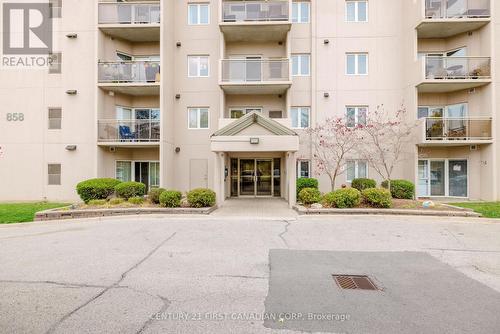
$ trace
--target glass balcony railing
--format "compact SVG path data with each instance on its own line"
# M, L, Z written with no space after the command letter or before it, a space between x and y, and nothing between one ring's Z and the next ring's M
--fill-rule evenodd
M425 132L426 140L492 140L492 118L436 118L430 117L425 119Z
M490 17L491 13L490 8L490 0L425 0L425 17L428 19L457 18L483 18Z
M160 120L98 120L98 142L127 142L132 143L139 142L158 142L160 139Z
M290 81L289 72L289 59L279 59L275 60L267 59L225 59L221 61L222 65L222 82L232 82L236 83L243 82L265 82L286 81Z
M269 1L223 1L223 22L244 22L251 21L249 22L268 21L289 21L289 1L284 1L273 0Z
M136 62L100 62L98 65L98 77L99 83L156 83L160 81L160 63L156 61L138 61Z
M425 71L426 79L491 79L491 58L487 57L443 57L427 56L425 60Z
M103 2L99 3L99 24L160 24L160 1L148 3L144 2L138 3L127 3Z

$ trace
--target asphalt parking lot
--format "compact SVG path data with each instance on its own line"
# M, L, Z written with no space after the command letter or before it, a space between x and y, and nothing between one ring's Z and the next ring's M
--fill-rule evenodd
M297 333L303 331L358 333L419 333L419 323L431 328L436 318L428 318L433 306L442 308L442 296L434 294L436 288L447 296L446 303L455 307L469 300L468 314L455 313L440 320L444 328L454 333L480 333L500 324L481 305L495 306L500 294L500 224L483 219L380 216L361 216L260 218L220 216L182 217L148 216L9 225L0 226L0 333L11 333ZM321 282L315 284L316 274L322 270L372 275L392 298L390 302L414 313L411 326L404 326L408 314L393 313L390 327L385 320L390 309L382 307L360 310L355 304L366 304L371 295L357 295L350 306L342 307L349 295L334 290L334 281L324 291ZM334 310L327 301L322 308L310 311L349 315L342 322L320 319L310 322L293 321L287 317L295 311L305 312L316 302L312 298L296 309L293 294L300 297L304 290L319 298L327 294L345 299ZM409 280L408 287L425 272L425 282L447 278L426 292L411 291L418 299L409 298L393 284L402 271ZM463 327L463 321L454 323L454 317L475 319L469 327ZM389 273L394 270L395 277L388 279L374 272L383 269ZM458 294L455 289L445 290L446 286L470 288L466 293ZM484 304L469 299L474 295L483 298ZM353 257L347 262L334 259L345 258L346 254ZM282 295L284 288L289 296Z

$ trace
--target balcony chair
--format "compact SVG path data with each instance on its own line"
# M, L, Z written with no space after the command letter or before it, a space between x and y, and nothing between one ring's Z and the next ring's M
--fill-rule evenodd
M120 140L123 141L132 141L136 139L137 135L137 133L136 132L132 132L129 126L121 125L119 127Z

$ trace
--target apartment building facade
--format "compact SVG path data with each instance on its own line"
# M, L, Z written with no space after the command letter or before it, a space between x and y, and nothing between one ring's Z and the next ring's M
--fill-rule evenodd
M321 190L328 191L331 182L315 168L305 129L332 117L345 117L348 123L359 124L380 104L388 114L393 113L404 104L410 118L419 122L414 143L408 147L408 158L395 170L394 177L415 181L418 197L497 200L499 196L496 113L496 46L498 8L489 0L322 0L300 1L280 0L258 1L215 0L139 1L88 1L64 0L55 2L58 15L53 15L54 47L58 65L48 70L0 70L0 97L3 107L0 138L0 200L76 200L75 185L81 180L94 177L108 177L144 182L149 188L158 186L183 190L204 187L215 189L219 204L231 197L255 196L284 198L294 204L296 177L319 177ZM353 155L337 185L346 184L358 177L382 178L364 161ZM23 114L23 120L12 121L14 112Z

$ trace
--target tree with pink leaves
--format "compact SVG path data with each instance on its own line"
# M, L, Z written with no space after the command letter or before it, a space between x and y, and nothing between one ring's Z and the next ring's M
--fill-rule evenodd
M368 114L366 125L360 128L361 137L357 151L361 158L367 161L370 166L385 180L387 180L389 188L394 169L399 164L412 155L409 151L414 140L411 136L418 125L417 120L413 121L409 119L406 109L402 106L394 113L387 113L383 105L379 105L374 112Z
M329 118L323 123L314 127L309 128L306 133L308 134L312 149L313 162L318 173L328 175L331 183L331 190L335 190L335 184L337 177L345 172L348 158L354 153L359 145L359 126L352 127L348 127L344 118Z

